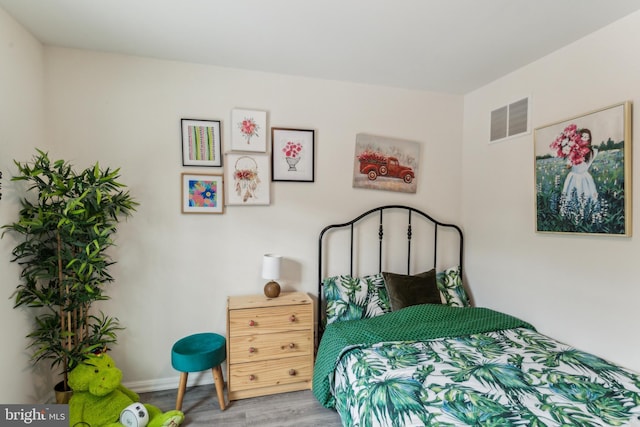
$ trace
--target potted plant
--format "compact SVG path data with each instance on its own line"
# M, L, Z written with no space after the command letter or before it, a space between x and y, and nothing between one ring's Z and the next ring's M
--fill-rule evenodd
M77 173L67 160L50 161L47 153L38 150L31 163L14 162L19 172L11 181L27 181L27 195L23 199L17 222L4 225L3 238L7 230L18 236L18 243L12 251L13 261L21 266L20 280L13 295L15 308L24 306L35 308L34 328L27 336L30 340L29 347L33 349L32 362L50 360L52 367L62 367L63 380L56 387L68 390L67 375L87 354L98 351L117 341L116 331L121 329L117 319L91 310L94 302L108 299L104 290L113 279L108 270L113 263L107 251L114 245L113 237L118 222L132 214L138 204L126 190L126 186L118 182L119 170L101 169L98 163Z

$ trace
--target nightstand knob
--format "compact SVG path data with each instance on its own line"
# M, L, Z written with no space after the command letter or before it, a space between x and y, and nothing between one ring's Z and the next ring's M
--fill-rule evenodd
M289 344L289 348L292 349L296 348L295 347L295 342L294 344L293 342Z
M250 320L249 322L249 326L252 327L256 325L256 322L254 320Z
M292 314L289 319L290 322L295 322L296 320L296 319L295 315Z
M247 350L249 350L249 353L253 353L257 351L256 350L254 347L251 347Z
M254 376L253 374L249 376L249 380L252 381L254 381L256 379L255 374Z
M296 374L296 370L294 369L290 369L288 373L289 373L290 376L295 376Z

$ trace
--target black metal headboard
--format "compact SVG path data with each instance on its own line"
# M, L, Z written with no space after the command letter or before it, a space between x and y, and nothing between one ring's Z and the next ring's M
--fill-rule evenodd
M458 260L462 275L463 237L461 228L456 225L444 223L436 220L428 214L420 210L405 205L387 205L371 209L351 220L344 223L328 225L320 232L319 239L318 296L318 340L322 333L322 321L324 313L323 283L324 268L323 257L325 244L324 239L328 232L335 229L343 229L348 228L350 232L350 247L349 274L353 275L354 253L354 230L357 223L370 216L378 214L379 218L377 230L378 236L378 272L382 272L383 264L383 244L385 240L384 218L385 212L398 211L406 211L406 231L407 259L407 274L411 274L411 253L414 228L412 220L416 217L433 225L432 236L428 236L433 243L433 267L437 267L438 255L438 232L439 228L454 230L459 238L459 249Z

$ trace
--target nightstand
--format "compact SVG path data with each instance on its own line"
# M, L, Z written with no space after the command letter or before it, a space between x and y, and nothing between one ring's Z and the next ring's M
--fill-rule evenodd
M268 298L263 295L234 296L228 297L227 308L227 380L229 400L233 400L299 390L311 389L313 370L313 355L314 332L313 302L307 294L300 292L283 292L278 298Z

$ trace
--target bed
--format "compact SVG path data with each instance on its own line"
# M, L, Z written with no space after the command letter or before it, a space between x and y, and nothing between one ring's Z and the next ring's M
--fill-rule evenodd
M319 236L318 313L318 342L313 382L313 393L323 406L337 409L344 426L455 426L466 425L501 426L605 426L640 425L640 378L638 374L537 332L534 326L508 314L472 305L462 282L463 232L457 225L439 222L423 211L407 206L389 205L368 210L350 221L325 227ZM335 262L343 264L334 271L327 265ZM369 223L366 234L358 228ZM368 275L358 275L358 271L374 271Z

